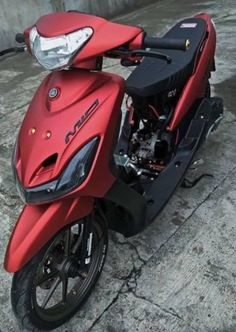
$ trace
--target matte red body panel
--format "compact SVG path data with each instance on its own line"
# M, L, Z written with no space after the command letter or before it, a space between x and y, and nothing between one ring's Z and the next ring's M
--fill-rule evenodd
M209 15L203 13L196 16L195 17L201 18L205 20L207 24L207 32L208 34L199 60L196 66L193 75L189 79L186 84L184 88L181 96L178 102L171 122L169 126L170 131L174 131L178 126L180 122L196 100L204 96L207 82L210 76L211 69L213 64L216 42L216 34L214 26Z
M43 246L46 243L61 229L70 223L80 219L84 217L90 213L93 207L93 199L82 197L81 198L64 200L50 204L35 206L29 205L25 206L16 224L10 239L5 258L4 267L9 272L15 272L21 269Z
M113 183L114 177L111 173L109 166L110 151L114 140L116 131L119 130L121 113L120 109L124 93L125 84L123 78L116 75L105 73L90 72L81 70L76 70L72 71L61 71L51 73L42 83L35 95L29 108L21 127L18 141L17 168L19 177L24 187L28 188L54 179L59 176L74 154L88 141L96 136L100 137L100 142L93 166L89 175L86 180L79 189L85 196L90 195L99 197L103 196ZM78 121L96 100L99 104L94 111L81 127L76 129L75 135L70 137L70 141L67 145L65 138L69 131L73 131L75 125ZM58 155L56 163L52 168L39 168L47 158L56 153ZM59 95L55 98L49 99L48 94L49 90L55 86L59 91ZM34 128L35 133L31 134L31 128ZM47 138L47 132L50 132L50 138Z

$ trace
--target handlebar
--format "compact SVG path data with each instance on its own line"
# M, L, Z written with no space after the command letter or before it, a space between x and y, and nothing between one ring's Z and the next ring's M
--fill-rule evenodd
M189 47L190 43L189 39L174 39L168 38L162 37L164 38L156 37L151 37L145 36L143 40L143 47L146 48L168 49L181 50L186 51Z
M3 56L10 53L18 53L23 52L25 51L25 47L14 47L10 48L0 51L0 56Z

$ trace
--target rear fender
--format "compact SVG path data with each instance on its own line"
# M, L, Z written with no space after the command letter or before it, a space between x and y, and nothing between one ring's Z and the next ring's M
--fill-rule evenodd
M26 205L23 209L19 217L12 234L6 252L4 266L8 272L15 272L20 270L33 256L37 254L42 247L56 234L65 226L88 215L93 210L93 198L81 197L74 199L68 199L44 205Z
M200 55L198 62L195 68L195 72L191 75L186 84L179 99L177 104L171 121L168 129L171 131L175 131L186 114L191 108L196 100L203 98L205 94L205 90L207 82L210 76L210 73L214 65L214 58L216 43L216 33L211 17L207 14L202 13L194 17L205 20L207 25L207 32Z

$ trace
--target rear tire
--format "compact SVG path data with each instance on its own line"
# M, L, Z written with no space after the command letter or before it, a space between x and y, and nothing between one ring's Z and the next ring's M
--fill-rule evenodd
M73 272L79 270L80 265L87 260L78 256L83 250L79 243L83 243L84 223L89 221L84 220L64 229L45 245L41 251L28 263L18 272L14 274L12 284L11 294L12 306L15 314L20 326L30 331L45 330L52 330L63 324L73 316L82 306L88 297L95 285L100 275L105 262L108 243L107 225L102 221L92 220L92 227L90 233L92 236L91 244L92 242L91 258L89 263L84 263L84 272ZM44 301L57 282L60 282L49 300ZM70 246L71 254L66 256L65 252ZM76 224L80 232L73 234ZM58 298L60 292L61 299L58 303L54 304ZM72 274L80 273L78 277L69 276ZM72 253L77 245L76 254ZM76 285L70 289L70 283ZM71 264L72 259L77 269ZM51 307L47 307L51 300L52 303ZM68 266L68 273L65 271ZM67 276L67 283L64 281ZM64 285L67 285L64 292ZM67 245L67 235L69 245ZM78 278L78 282L76 284L76 278ZM81 236L81 228L83 232ZM40 307L40 301L42 302Z

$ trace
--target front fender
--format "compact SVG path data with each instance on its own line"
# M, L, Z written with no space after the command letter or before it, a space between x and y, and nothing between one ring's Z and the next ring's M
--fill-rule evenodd
M4 267L9 272L15 272L20 270L58 231L67 225L88 215L93 210L93 199L90 197L82 197L74 199L68 199L52 203L53 204L37 205L26 205L23 209L19 217L9 241L5 257Z

